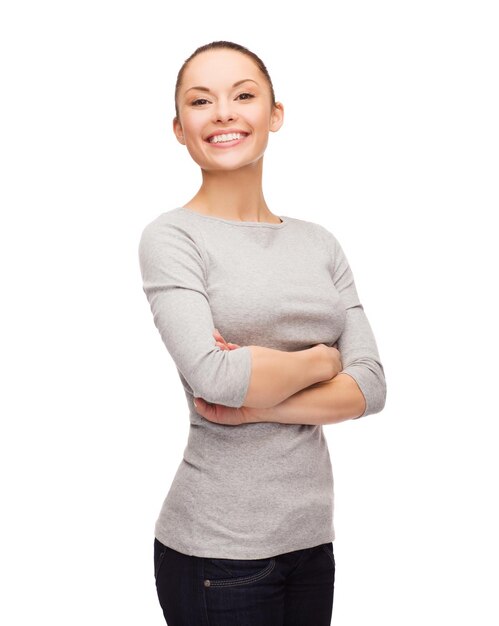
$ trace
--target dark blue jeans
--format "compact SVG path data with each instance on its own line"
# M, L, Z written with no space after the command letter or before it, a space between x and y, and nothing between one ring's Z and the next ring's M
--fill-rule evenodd
M154 574L159 601L168 626L331 626L335 573L335 562L332 542L277 555L270 558L251 560L218 559L186 555L164 545L155 537L154 544Z

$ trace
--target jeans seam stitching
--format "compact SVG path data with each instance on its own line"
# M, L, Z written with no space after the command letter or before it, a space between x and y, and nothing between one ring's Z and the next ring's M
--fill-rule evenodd
M275 566L275 558L273 557L271 561L266 568L259 573L252 576L241 578L235 580L227 579L219 579L217 580L205 579L210 581L210 587L217 586L225 587L228 586L235 586L241 584L245 584L259 580L271 573Z

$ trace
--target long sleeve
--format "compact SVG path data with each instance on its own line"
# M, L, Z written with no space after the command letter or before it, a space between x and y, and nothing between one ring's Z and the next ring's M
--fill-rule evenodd
M144 291L149 302L155 324L168 351L196 397L201 397L211 402L233 407L242 407L249 386L251 374L251 352L249 347L244 346L236 350L226 351L216 347L213 335L214 323L206 287L206 268L202 251L190 232L184 227L158 218L144 228L139 243L139 259Z
M339 242L328 230L333 254L333 282L340 295L346 309L345 325L337 343L342 358L343 372L354 378L366 399L366 409L360 417L380 412L384 408L386 399L386 383L384 369L381 362L376 341L370 324L358 296L352 271L345 254Z

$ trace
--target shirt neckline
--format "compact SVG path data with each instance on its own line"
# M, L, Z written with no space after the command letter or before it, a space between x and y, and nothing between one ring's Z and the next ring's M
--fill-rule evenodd
M188 208L182 206L177 208L177 210L194 215L203 219L213 220L237 226L254 227L262 227L278 229L287 225L289 219L285 216L279 215L278 216L282 221L281 223L259 222L251 221L231 220L213 216L205 215Z

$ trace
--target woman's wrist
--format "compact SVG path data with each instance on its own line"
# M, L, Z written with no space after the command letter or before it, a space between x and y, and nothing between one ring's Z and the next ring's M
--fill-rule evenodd
M239 409L242 413L244 423L256 423L270 421L269 416L269 411L275 407L267 408L260 408L244 406Z

